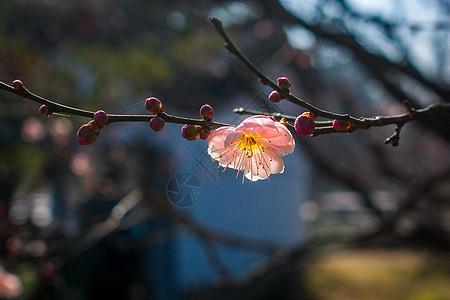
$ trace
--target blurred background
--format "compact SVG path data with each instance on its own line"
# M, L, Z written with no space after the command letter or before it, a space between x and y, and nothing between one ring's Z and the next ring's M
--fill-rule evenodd
M180 125L168 124L157 134L145 123L114 123L103 129L95 145L79 146L75 131L88 120L78 117L53 116L46 118L38 113L38 104L1 91L0 104L0 297L27 299L357 299L450 299L450 126L449 117L410 123L403 128L399 148L384 144L384 140L393 134L394 126L312 138L297 136L295 153L285 157L285 173L271 176L269 181L241 182L232 169L222 172L206 153L207 141L188 142L180 136ZM146 114L143 102L150 95L160 98L166 113L197 118L199 108L207 102L215 108L215 121L237 124L246 117L232 112L236 106L262 111L298 115L304 110L290 103L271 104L266 98L270 92L256 77L223 48L223 42L206 18L219 18L242 51L272 79L287 75L293 84L292 93L323 109L360 116L389 115L407 112L402 100L408 99L417 108L450 101L450 2L445 0L372 1L368 0L158 1L122 1L94 0L72 1L0 0L0 80L7 83L20 78L29 90L48 99L78 108L111 113Z

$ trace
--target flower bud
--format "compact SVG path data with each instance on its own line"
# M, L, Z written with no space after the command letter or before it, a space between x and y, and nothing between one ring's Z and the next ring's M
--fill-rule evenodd
M80 127L77 133L78 140L81 145L88 145L93 144L96 140L100 132L100 128L97 127L99 126L95 123L96 122L92 120L87 124L85 124Z
M39 109L39 112L43 115L47 117L48 117L53 113L52 109L45 105L41 105Z
M25 88L23 82L20 80L14 80L12 83L14 90L21 92L24 92L25 90Z
M279 87L287 91L289 91L291 87L291 84L288 78L286 77L280 77L277 79L278 85Z
M284 118L283 118L278 122L281 124L286 126L287 128L289 125L288 121Z
M95 113L94 114L94 120L98 127L101 128L107 125L108 123L108 116L106 112L102 110L100 110Z
M213 117L214 111L214 110L210 105L206 104L200 108L200 114L202 118L206 121L211 121Z
M155 97L150 97L145 100L145 106L148 111L154 114L157 114L162 112L162 104L160 100Z
M334 120L332 124L332 127L337 131L345 131L351 127L351 124L348 122L344 120Z
M314 116L313 114L309 112L305 112L297 117L294 124L295 131L300 135L305 136L309 135L315 131Z
M150 121L150 126L153 130L157 132L163 129L163 128L165 124L165 120L158 116L153 118Z
M211 134L210 130L207 128L203 128L202 130L201 128L200 135L200 139L205 140L209 139L209 138Z
M271 102L276 103L277 103L281 102L283 98L282 95L277 92L279 91L272 91L269 96L268 98Z
M198 139L200 136L200 132L202 128L201 126L195 125L187 125L187 124L183 126L181 130L182 134L183 137L188 140L191 141Z

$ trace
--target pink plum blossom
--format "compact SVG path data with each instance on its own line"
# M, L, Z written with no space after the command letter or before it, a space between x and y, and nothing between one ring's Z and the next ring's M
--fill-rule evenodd
M266 179L272 174L282 173L284 170L284 164L281 156L292 153L295 147L294 139L288 129L271 117L257 115L247 118L238 127L227 126L219 128L212 133L208 145L208 152L212 159L218 161L219 165L225 168L232 168L238 170L237 177L241 171L245 177L251 181L256 181L262 179Z

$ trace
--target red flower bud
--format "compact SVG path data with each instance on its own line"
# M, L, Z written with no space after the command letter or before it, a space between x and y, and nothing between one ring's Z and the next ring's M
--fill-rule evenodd
M278 85L279 87L287 91L289 91L291 87L291 84L288 78L286 77L280 77L277 79Z
M200 132L202 128L201 126L193 125L187 125L187 124L183 126L181 130L182 134L183 137L188 140L191 141L198 139L200 136Z
M351 124L348 122L344 120L334 120L332 124L332 127L337 131L345 131L351 127Z
M165 124L165 120L158 116L153 118L150 121L150 126L153 130L157 132L163 129L163 128Z
M21 92L24 92L25 90L25 88L23 82L20 80L14 80L12 83L14 90Z
M45 105L41 105L39 109L39 112L43 115L47 117L48 117L53 113L52 109Z
M269 96L268 98L271 102L276 103L277 103L281 102L283 98L281 94L276 91L272 91Z
M162 104L160 100L155 97L150 97L145 100L145 106L148 111L154 114L157 114L162 112Z
M85 124L80 127L77 133L78 140L81 145L88 145L93 144L96 140L100 132L100 130L95 122L96 121L91 120L88 124Z
M200 139L205 140L209 139L209 138L211 134L210 130L207 128L203 128L202 130L201 128L200 135Z
M309 135L314 132L315 128L314 120L314 116L313 114L309 112L305 112L297 117L294 124L295 130L299 135L305 136Z
M200 114L203 119L207 121L211 121L213 117L214 111L214 110L210 105L206 104L200 108Z
M107 125L108 123L108 116L106 112L102 110L100 110L95 113L94 114L94 120L98 127L101 128Z

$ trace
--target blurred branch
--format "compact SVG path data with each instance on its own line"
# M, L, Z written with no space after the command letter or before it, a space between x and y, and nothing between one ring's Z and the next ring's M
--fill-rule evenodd
M281 248L280 246L271 242L254 239L233 234L227 234L217 231L209 229L197 223L186 215L177 210L169 203L161 199L151 198L151 204L159 211L164 214L177 224L181 225L181 229L191 232L199 238L207 242L213 242L220 243L227 246L252 250L261 252L270 255Z
M345 242L352 244L361 244L372 240L386 233L394 231L398 223L402 216L413 208L423 196L427 194L434 185L444 180L447 180L450 176L448 169L445 173L432 175L427 178L422 178L415 180L409 184L409 188L407 188L407 194L402 197L399 202L400 204L394 214L389 216L375 231L361 235L360 237ZM447 250L450 249L450 244L447 236L441 239L441 246L445 247Z
M407 28L411 31L419 31L424 30L428 27L429 30L450 30L450 22L430 22L427 26L423 23L415 22L417 23L393 22L389 22L379 17L370 17L364 16L354 11L348 4L346 0L338 0L338 1L346 12L352 16L359 19L376 25L383 30L387 37L403 51L406 59L399 63L394 63L390 60L386 60L386 66L390 65L411 76L424 85L432 89L445 101L447 101L450 92L448 89L444 89L439 85L425 78L411 63L409 59L409 55L401 40L393 36L393 33L392 29L402 27Z
M129 212L141 202L144 196L143 191L136 189L131 191L124 197L111 209L109 217L104 221L99 223L92 227L92 229L80 240L76 242L76 245L69 250L71 256L75 256L82 252L83 252L95 245L99 241L108 235L117 230L118 230L126 214Z
M369 71L376 78L385 84L387 80L386 78L387 70L397 70L412 77L425 86L431 89L445 101L450 102L450 90L423 77L421 73L416 70L409 62L395 63L385 58L369 52L359 43L357 41L353 35L342 33L331 33L323 29L320 24L310 24L295 16L284 8L278 3L274 3L273 8L284 11L285 19L286 20L295 22L313 33L316 37L320 38L324 37L338 44L343 45L349 48L363 65L365 65ZM404 96L403 95L402 99L409 98Z
M302 242L292 247L288 250L284 251L275 252L270 258L263 262L256 262L247 273L230 281L223 283L219 288L226 289L235 289L247 287L268 276L277 272L279 272L283 269L291 266L296 262L305 257L309 250L308 243Z
M222 260L219 255L218 251L214 243L205 241L202 239L200 239L200 243L204 251L211 266L220 276L220 282L223 284L229 282L232 276L230 271L226 265Z

